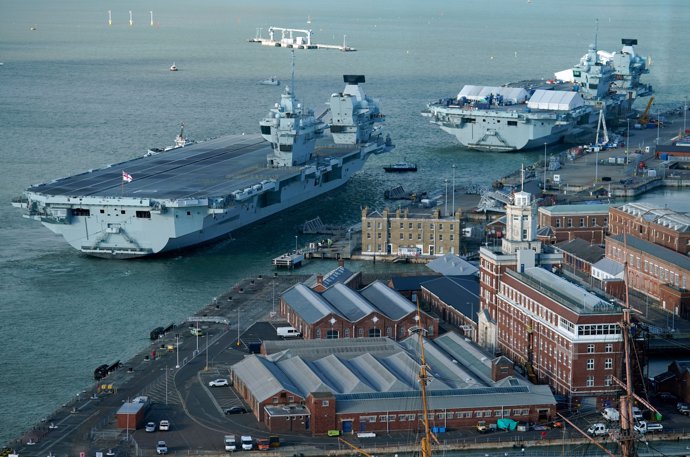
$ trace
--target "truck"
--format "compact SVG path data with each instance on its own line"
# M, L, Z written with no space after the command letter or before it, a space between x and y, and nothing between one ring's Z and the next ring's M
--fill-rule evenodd
M290 337L297 337L301 336L301 332L300 332L296 329L295 328L290 326L285 326L287 327L277 327L276 330L277 336L285 338Z
M663 432L663 424L656 422L651 422L649 423L645 421L639 421L634 427L635 431L641 434L657 432Z
M237 446L236 442L235 435L225 435L224 438L224 447L226 451L231 452L237 450Z
M257 448L260 450L269 450L270 448L269 438L257 438L256 442L257 444Z
M587 433L591 436L604 436L608 434L609 433L609 429L605 424L601 423L596 423L594 424L588 428Z

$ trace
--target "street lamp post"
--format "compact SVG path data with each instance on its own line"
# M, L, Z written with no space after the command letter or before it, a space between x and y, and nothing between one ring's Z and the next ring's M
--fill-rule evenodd
M295 253L297 253L298 249L298 237L299 236L295 235Z
M196 332L196 351L198 355L199 349L199 323L197 320L196 327L197 331Z
M444 216L447 216L448 214L448 179L444 179L445 187L445 199Z
M209 334L207 333L205 334L206 342L206 358L205 371L208 371L208 355L209 351L208 348L208 344Z
M544 160L543 181L543 188L542 193L546 191L546 184L547 164L547 144L545 141L544 146Z
M455 206L455 172L456 166L454 163L452 166L452 214L454 215L456 211Z
M178 369L180 368L179 361L179 334L177 334L175 335L176 339L176 368Z
M627 125L626 144L626 164L628 163L629 145L629 137L630 131L629 133L630 127L630 119L627 119Z
M657 147L658 147L660 139L660 118L659 109L657 109L657 134L656 143Z

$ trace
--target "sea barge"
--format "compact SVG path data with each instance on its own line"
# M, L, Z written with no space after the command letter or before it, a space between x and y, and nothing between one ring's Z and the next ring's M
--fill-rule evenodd
M393 147L389 136L384 139L379 126L385 119L376 101L366 96L360 84L365 82L364 75L345 75L346 88L341 92L332 94L328 102L333 121L327 123L302 106L288 86L277 104L260 123L261 135L232 135L152 154L30 187L13 205L24 209L24 217L39 221L82 253L98 257L124 259L149 256L191 247L230 235L233 231L344 185L354 173L360 170L369 156L390 151ZM323 135L328 129L332 135Z

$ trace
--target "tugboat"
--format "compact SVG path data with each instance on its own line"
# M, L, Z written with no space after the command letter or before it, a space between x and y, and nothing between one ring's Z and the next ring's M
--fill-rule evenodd
M281 84L280 80L279 80L274 76L275 77L271 77L259 82L258 84L263 85L278 86Z
M384 171L388 173L393 172L417 172L417 164L413 163L405 162L399 162L397 163L388 165L384 167Z
M178 71L178 69L175 63L173 63L170 68L170 71Z

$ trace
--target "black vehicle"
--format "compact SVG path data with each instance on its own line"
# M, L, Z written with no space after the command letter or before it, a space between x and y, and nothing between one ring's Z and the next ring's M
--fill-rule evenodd
M226 415L243 414L247 413L248 411L243 407L239 406L235 406L230 408L229 408L224 411Z

